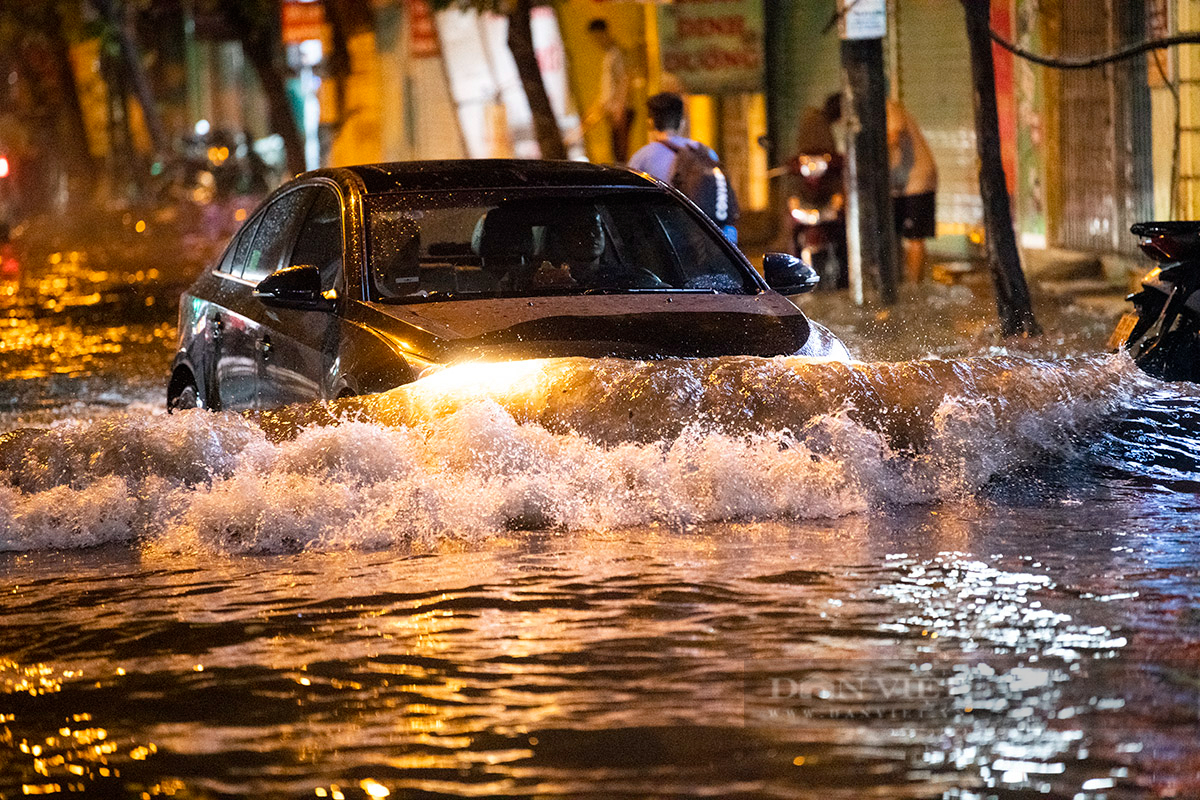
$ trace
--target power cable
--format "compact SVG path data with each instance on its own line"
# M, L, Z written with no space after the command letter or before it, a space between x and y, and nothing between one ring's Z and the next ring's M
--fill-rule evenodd
M1200 32L1188 32L1165 37L1145 40L1102 55L1075 58L1053 57L1045 56L1025 49L1004 38L994 30L988 29L993 42L1014 55L1039 65L1057 69L1088 69L1102 66L1139 55L1149 51L1185 44L1200 44Z

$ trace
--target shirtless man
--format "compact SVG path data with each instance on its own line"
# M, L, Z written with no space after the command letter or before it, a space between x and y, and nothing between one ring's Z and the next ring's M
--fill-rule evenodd
M936 166L930 148L911 114L897 101L889 100L887 104L887 135L896 230L903 242L905 275L908 282L918 283L924 278L926 270L926 254L925 239L936 235L935 200L938 179Z

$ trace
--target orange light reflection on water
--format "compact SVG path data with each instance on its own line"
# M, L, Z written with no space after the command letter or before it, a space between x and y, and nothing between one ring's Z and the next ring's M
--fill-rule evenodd
M0 378L15 380L43 379L53 376L77 376L92 373L125 355L130 345L148 345L166 352L175 336L174 324L117 324L136 317L140 309L156 306L155 286L163 274L155 267L124 271L116 268L97 268L90 264L87 253L80 251L60 251L49 254L34 269L0 280L0 296L7 300L8 312L0 330ZM104 313L105 323L98 324L90 318ZM114 307L111 313L104 310L106 306Z
M0 752L0 758L19 774L24 769L26 777L20 786L23 795L79 794L91 791L97 783L121 778L120 762L127 760L145 761L159 750L154 743L139 744L127 741L115 741L109 730L96 724L91 712L82 712L68 715L57 730L19 733L25 722L16 714L0 714ZM9 659L0 659L0 696L26 693L34 697L62 693L65 684L93 680L84 670L60 669L45 663L22 664ZM136 786L142 797L171 796L184 788L184 783L174 780L165 780L152 786ZM116 670L117 677L124 675L124 670Z

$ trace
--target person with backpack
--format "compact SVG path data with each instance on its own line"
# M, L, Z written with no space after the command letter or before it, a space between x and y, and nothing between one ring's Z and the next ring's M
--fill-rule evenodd
M634 153L628 163L629 167L670 184L680 191L716 222L731 242L737 243L737 230L735 226L739 213L736 196L728 181L717 155L712 149L683 135L684 104L681 95L671 92L664 92L652 96L646 102L653 131L650 142Z

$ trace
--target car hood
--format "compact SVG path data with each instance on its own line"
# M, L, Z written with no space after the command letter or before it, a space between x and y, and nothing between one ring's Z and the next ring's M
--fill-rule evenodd
M397 322L423 331L434 344L427 356L439 361L478 357L515 358L574 356L613 356L631 358L681 357L708 357L726 355L770 356L797 353L809 339L809 324L802 312L786 299L772 291L754 295L667 293L479 299L405 305L370 304L371 308Z

